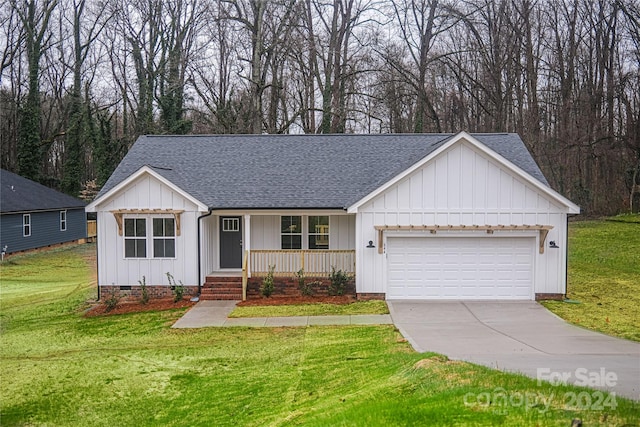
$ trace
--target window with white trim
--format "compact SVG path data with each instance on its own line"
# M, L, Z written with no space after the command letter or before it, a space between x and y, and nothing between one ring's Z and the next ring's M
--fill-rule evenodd
M302 216L281 216L281 249L302 249Z
M23 214L23 237L27 237L31 236L31 215L29 214Z
M308 216L308 237L309 249L329 249L329 216Z
M146 218L124 218L124 234L125 258L146 258L147 254L147 247Z
M153 254L154 258L175 258L175 218L153 218Z
M67 211L65 210L61 211L60 212L60 231L66 231L67 229Z

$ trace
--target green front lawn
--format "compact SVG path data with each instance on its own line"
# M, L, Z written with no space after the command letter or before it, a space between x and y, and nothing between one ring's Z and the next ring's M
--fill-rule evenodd
M84 301L96 295L89 283L92 277L84 259L94 248L90 244L69 249L15 258L1 266L0 425L5 426L43 425L58 426L266 426L303 425L307 426L488 425L570 425L573 418L581 418L586 425L632 425L637 422L640 404L618 397L614 401L609 395L593 390L543 384L519 375L508 374L461 362L453 362L432 354L416 354L392 326L277 328L216 328L173 330L169 326L184 313L184 309L104 317L83 318ZM594 402L590 407L575 407L575 396Z
M256 317L275 317L298 316L311 316L344 315L379 314L389 314L388 307L384 301L359 301L347 304L310 303L297 305L245 306L236 307L229 316L233 318Z
M574 324L631 340L640 341L640 215L625 215L604 220L569 223L569 234L568 298L579 302L579 304L563 302L544 302L545 307Z

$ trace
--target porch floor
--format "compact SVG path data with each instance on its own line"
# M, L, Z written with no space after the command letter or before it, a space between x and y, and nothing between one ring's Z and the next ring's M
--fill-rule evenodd
M242 270L220 270L218 271L214 271L207 274L207 276L216 277L242 277Z

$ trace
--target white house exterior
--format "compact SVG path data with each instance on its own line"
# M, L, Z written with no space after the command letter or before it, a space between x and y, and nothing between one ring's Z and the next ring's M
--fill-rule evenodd
M270 264L276 266L276 276L290 276L302 268L308 276L326 275L333 267L355 274L355 289L358 296L394 299L528 299L563 296L566 292L567 216L577 214L580 208L550 188L517 135L389 135L277 136L141 137L87 211L98 213L98 280L101 288L135 289L142 278L152 287L167 288L167 271L197 294L210 276L238 275L246 255L248 276L262 276Z
M566 291L567 215L579 213L579 208L502 157L489 150L468 135L461 134L416 165L349 208L357 217L356 276L358 291L383 294L390 299L532 299L536 297L564 295ZM368 240L379 241L383 248L382 252L361 249Z

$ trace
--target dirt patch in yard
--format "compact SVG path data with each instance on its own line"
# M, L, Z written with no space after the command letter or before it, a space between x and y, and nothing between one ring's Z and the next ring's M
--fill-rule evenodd
M343 295L341 296L305 296L281 297L259 298L246 300L237 304L239 306L262 306L285 305L319 304L321 303L341 305L348 304L358 301L353 295Z
M142 312L153 311L159 311L193 306L195 303L186 298L175 303L172 298L164 298L162 299L158 299L150 300L147 304L143 304L137 301L127 301L119 302L115 308L109 311L107 309L107 305L98 303L85 312L85 317L103 316Z

